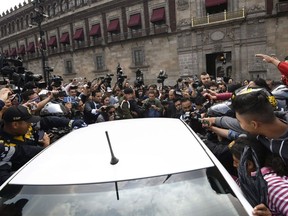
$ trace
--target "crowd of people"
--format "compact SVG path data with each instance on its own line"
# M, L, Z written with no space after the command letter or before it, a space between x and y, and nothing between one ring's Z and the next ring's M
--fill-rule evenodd
M84 127L90 124L98 124L102 122L136 118L179 118L186 122L199 136L236 180L244 193L247 186L243 180L243 168L252 178L260 165L260 167L266 188L260 197L246 196L254 208L253 215L288 215L288 170L286 166L288 159L287 95L282 98L276 97L272 92L277 88L287 92L288 84L288 63L263 54L257 54L256 56L278 67L282 77L276 80L258 78L254 80L244 80L240 84L230 79L227 83L221 78L212 79L208 73L204 72L197 77L178 78L174 86L169 86L153 84L147 86L137 83L130 83L125 79L120 86L118 81L112 86L110 80L101 79L94 81L73 79L70 83L52 82L48 89L42 89L34 82L26 83L21 92L16 92L8 85L0 89L0 116L1 120L0 133L0 185L15 171L43 149L53 143L57 138L53 128L65 128L68 134L72 129ZM263 191L255 182L248 186L259 192Z

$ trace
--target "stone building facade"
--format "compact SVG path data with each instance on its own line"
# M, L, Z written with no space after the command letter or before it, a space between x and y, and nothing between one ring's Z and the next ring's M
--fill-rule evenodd
M288 37L285 31L288 26L288 1L278 0L137 0L43 0L40 3L48 17L41 21L41 29L37 26L31 24L31 17L35 22L35 4L29 0L19 5L2 14L0 18L0 50L5 57L12 58L21 57L26 68L36 73L42 73L42 62L54 69L51 75L61 75L65 81L77 77L86 77L90 80L108 74L116 74L116 68L119 63L124 72L130 79L131 83L135 80L135 73L138 68L143 71L145 84L155 83L160 70L165 70L168 75L167 84L174 84L176 79L180 77L199 75L203 70L214 76L230 77L237 81L258 77L278 79L280 74L272 65L268 65L254 57L255 53L275 54L280 60L288 55ZM42 37L44 42L41 47L38 39Z
M266 0L267 1L257 0L250 1L238 0L205 0L207 1L195 0L192 1L178 0L177 20L178 34L177 32L178 47L179 67L182 74L198 74L202 71L206 71L215 77L220 74L234 79L238 81L259 77L264 78L279 79L279 73L275 67L262 62L260 59L255 58L255 53L275 54L278 58L283 60L288 54L288 44L287 35L284 30L287 29L288 13L288 1ZM224 56L225 62L221 61L221 56ZM210 11L211 13L209 18L206 13Z

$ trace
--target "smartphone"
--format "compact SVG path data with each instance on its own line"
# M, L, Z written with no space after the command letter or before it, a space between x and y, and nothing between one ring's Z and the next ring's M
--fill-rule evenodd
M44 136L45 132L43 130L39 130L38 133L38 140L42 140Z

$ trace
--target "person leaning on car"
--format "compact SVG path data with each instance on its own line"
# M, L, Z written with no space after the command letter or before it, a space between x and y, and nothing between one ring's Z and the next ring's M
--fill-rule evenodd
M44 134L43 139L36 143L31 134L31 123L36 123L40 121L40 116L33 116L28 108L24 106L18 105L20 106L11 106L3 113L2 120L0 127L0 184L1 184L10 177L11 174L27 162L33 157L50 144L50 139L48 135Z

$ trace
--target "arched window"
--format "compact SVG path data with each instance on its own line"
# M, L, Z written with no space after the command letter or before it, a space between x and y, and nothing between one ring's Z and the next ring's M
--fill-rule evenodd
M11 33L14 33L15 31L15 23L16 22L12 21L11 29Z
M59 8L56 2L53 4L53 11L52 15L54 16L54 15L58 14L59 10Z
M11 34L11 23L9 23L8 26L8 34Z
M20 24L19 19L17 19L16 24L16 30L19 31L20 31Z
M26 25L27 28L29 25L29 15L26 15L26 21L25 19Z
M83 0L76 0L76 6L80 6L81 5L81 1Z
M34 15L33 13L30 13L30 23Z
M46 9L46 12L48 16L51 16L51 6L49 4Z
M66 11L68 9L67 6L67 1L66 0L62 0L61 4L62 8L62 11Z
M20 27L22 31L24 28L24 24L23 17L21 17L20 22Z
M6 37L7 33L7 27L8 26L4 25L4 34Z
M70 9L74 7L75 5L75 0L71 0L67 2L69 2L69 7Z

